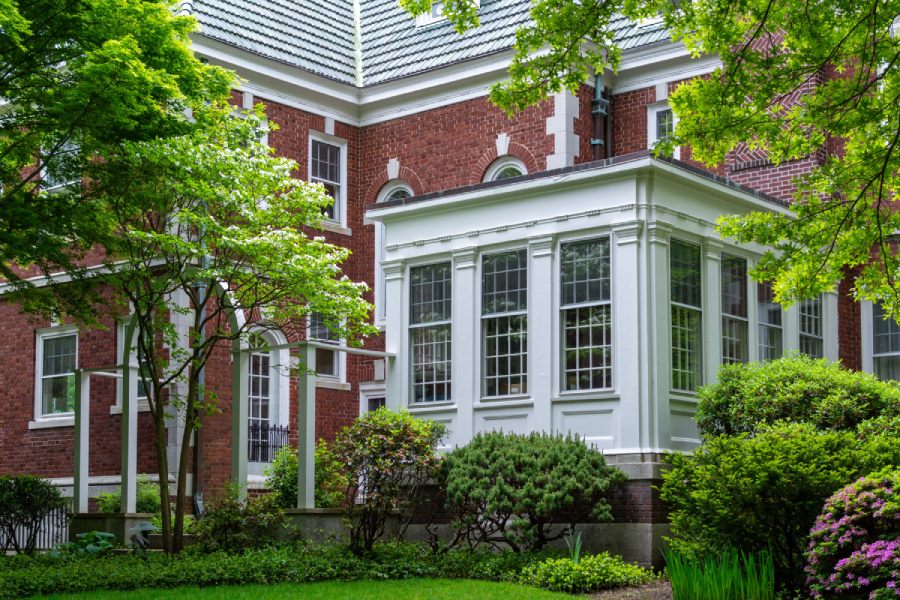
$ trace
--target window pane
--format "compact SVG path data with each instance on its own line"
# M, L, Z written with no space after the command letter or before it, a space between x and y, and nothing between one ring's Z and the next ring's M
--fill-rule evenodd
M426 402L451 400L451 329L449 324L414 328L410 330L410 347L412 360L413 382L413 402Z
M340 176L340 147L316 140L312 141L311 177L317 180L323 180L339 184L341 183Z
M523 175L523 173L519 167L513 165L509 165L502 168L494 175L493 180L496 181L516 177Z
M783 355L783 339L782 326L783 316L781 306L774 301L774 293L771 283L757 283L758 317L759 321L758 332L759 339L758 349L760 361L776 360Z
M527 252L523 249L518 251L483 256L482 285L482 314L487 314L522 311L527 310Z
M338 339L336 335L325 324L321 314L317 312L312 312L309 317L310 323L309 327L310 339L321 341L337 341Z
M727 315L747 318L747 263L744 259L723 254L721 261L722 312Z
M74 412L75 384L75 378L74 374L60 376L46 377L42 378L42 409L44 415Z
M43 376L72 373L76 367L76 334L46 338L43 341Z
M809 356L815 358L819 358L823 357L822 320L822 300L821 295L817 298L801 302L799 307L800 327L800 351Z
M410 319L412 324L451 320L451 264L447 262L438 264L412 268L410 272Z
M874 370L876 375L883 380L889 380L900 381L900 355L894 355L892 356L883 356L874 358Z
M527 343L527 318L523 316L506 316L483 319L484 338L485 392L486 396L496 396L526 393Z
M892 318L885 319L885 313L880 305L873 305L873 347L875 355L893 353L900 353L900 325Z
M659 140L665 139L671 136L674 131L674 117L671 109L666 109L656 112L656 139Z
M611 342L611 311L609 304L569 309L564 310L564 377L566 390L580 390L612 387Z
M670 246L671 294L672 301L677 303L700 308L701 304L701 282L700 247L673 239Z
M316 372L318 375L325 376L337 377L338 373L337 362L338 354L336 351L318 348L316 350Z
M701 311L679 306L672 306L672 385L674 389L692 391L699 387L701 379Z
M747 321L730 317L723 317L722 322L722 333L723 363L726 364L744 362L748 361L748 335L747 333L748 325Z
M583 242L564 244L561 250L561 295L563 304L577 304L600 301L608 301L610 297L610 263L609 240L605 238Z

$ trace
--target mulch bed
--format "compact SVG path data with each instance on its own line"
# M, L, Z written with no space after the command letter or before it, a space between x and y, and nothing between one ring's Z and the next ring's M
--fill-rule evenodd
M673 598L670 584L666 580L649 584L645 586L633 588L629 588L604 592L589 597L595 600L672 600Z

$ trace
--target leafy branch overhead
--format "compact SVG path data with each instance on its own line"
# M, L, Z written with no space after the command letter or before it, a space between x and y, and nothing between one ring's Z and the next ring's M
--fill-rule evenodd
M674 135L658 149L663 153L678 145L690 145L692 158L714 166L736 151L774 163L815 158L800 166L797 192L790 213L753 213L722 218L721 233L742 243L757 242L772 248L752 273L761 280L774 280L777 299L786 304L832 289L848 270L859 270L855 285L856 296L881 303L889 315L900 316L900 269L894 236L900 225L892 200L898 186L900 131L900 37L894 34L899 1L824 0L813 4L802 0L696 0L691 2L620 0L533 0L530 21L518 31L508 79L493 86L490 100L511 115L563 89L574 91L597 73L615 73L622 56L611 27L620 16L633 20L661 18L673 41L683 43L692 56L718 56L722 66L708 76L683 82L668 99L678 118ZM451 0L444 3L444 13L460 33L478 25L475 0ZM401 5L416 15L429 9L430 0L401 0Z

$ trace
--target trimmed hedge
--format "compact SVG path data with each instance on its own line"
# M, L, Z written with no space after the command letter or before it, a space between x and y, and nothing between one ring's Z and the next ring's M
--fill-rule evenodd
M570 558L554 558L526 566L520 577L520 583L550 590L571 593L587 593L622 587L642 585L653 581L655 577L651 571L636 565L624 562L621 558L604 553L583 557L577 563Z
M371 553L363 557L355 557L346 546L315 546L299 544L250 551L244 554L186 552L174 557L153 553L145 559L132 555L115 555L103 558L81 557L54 559L46 555L34 557L0 557L0 598L15 598L29 595L146 588L284 583L301 583L329 580L396 579L430 577L517 581L524 567L550 557L548 553L496 553L488 551L454 551L434 555L426 546L408 544L377 544Z
M844 369L839 363L794 354L775 361L726 365L719 370L718 383L701 388L696 418L701 432L705 436L725 434L753 433L764 425L782 421L809 423L822 430L853 430L866 420L885 415L889 417L900 415L900 387L894 382L884 382L870 374Z

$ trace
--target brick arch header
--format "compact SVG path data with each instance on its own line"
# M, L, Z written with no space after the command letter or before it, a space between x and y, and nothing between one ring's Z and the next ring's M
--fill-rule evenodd
M510 156L521 160L529 173L538 172L540 169L537 161L529 149L523 145L510 141L508 147L507 152L504 156ZM483 154L477 163L471 184L482 183L489 167L498 159L503 157L498 155L496 147L492 147Z
M401 166L399 172L397 179L405 182L412 188L414 195L419 195L426 192L424 185L416 172L409 167ZM371 183L363 197L366 204L375 204L378 194L385 185L394 180L389 178L384 169Z

